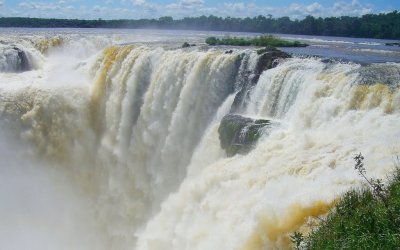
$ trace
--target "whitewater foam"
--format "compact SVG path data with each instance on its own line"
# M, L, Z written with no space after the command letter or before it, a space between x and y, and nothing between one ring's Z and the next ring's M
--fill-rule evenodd
M304 224L314 216L326 214L337 196L362 182L353 169L352 157L361 151L366 157L365 165L370 176L382 178L392 169L392 157L399 153L398 139L400 92L398 88L400 66L394 63L363 66L354 63L326 62L313 58L293 58L280 61L277 67L263 72L259 78L254 73L259 55L249 50L236 50L230 54L220 50L189 49L169 49L133 44L107 46L108 38L99 38L98 44L91 48L94 37L73 40L61 36L62 43L49 42L46 50L38 49L34 41L46 38L19 38L13 41L31 53L38 63L32 70L20 73L0 73L0 109L2 122L7 124L13 135L23 139L38 163L68 174L71 178L61 186L75 185L84 195L77 197L70 195L65 198L84 211L80 216L59 214L71 220L71 225L61 222L66 228L61 227L59 232L69 232L76 222L87 216L94 237L75 248L97 249L96 236L101 235L107 249L246 249L287 248L290 243L287 235L296 230L304 230ZM242 115L279 121L280 125L261 138L253 151L246 155L227 157L219 142L218 128L220 120L230 112L236 94L246 85L249 89L248 98L239 111ZM87 54L69 52L83 42ZM45 182L42 188L47 190L54 184L52 179ZM55 244L65 245L68 241L56 238ZM54 197L54 192L44 193L42 197ZM49 201L45 207L58 207ZM70 193L76 192L72 189L58 191ZM25 175L21 180L30 185ZM256 78L254 85L247 84ZM13 237L19 238L16 230ZM46 171L38 170L39 175Z

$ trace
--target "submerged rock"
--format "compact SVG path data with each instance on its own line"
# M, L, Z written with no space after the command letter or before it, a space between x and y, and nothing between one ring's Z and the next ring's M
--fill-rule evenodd
M261 136L263 134L267 133L270 128L276 123L269 120L261 119L253 119L239 115L233 114L229 114L224 116L221 122L218 130L221 146L226 152L228 156L232 156L238 153L241 154L245 154L252 150L255 145Z
M231 109L231 113L235 113L241 111L246 107L249 100L250 94L251 89L255 86L259 78L263 71L276 67L278 63L278 59L290 58L291 56L287 53L274 48L266 48L262 52L258 59L257 63L251 76L246 83L242 86L240 90L236 95L233 103ZM258 52L260 54L258 50L257 54Z

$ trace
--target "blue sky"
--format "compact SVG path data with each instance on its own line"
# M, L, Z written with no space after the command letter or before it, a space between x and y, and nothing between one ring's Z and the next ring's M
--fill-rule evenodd
M303 1L283 0L276 1L268 0L253 0L249 1L241 0L0 0L0 16L50 17L59 18L74 18L95 19L99 18L108 19L119 19L126 18L130 19L147 18L157 18L163 16L171 16L175 18L181 18L187 16L214 15L218 16L247 17L270 14L275 17L288 16L294 19L302 19L307 15L320 16L324 17L329 16L339 16L343 15L358 16L370 13L379 13L400 10L400 0L301 0Z

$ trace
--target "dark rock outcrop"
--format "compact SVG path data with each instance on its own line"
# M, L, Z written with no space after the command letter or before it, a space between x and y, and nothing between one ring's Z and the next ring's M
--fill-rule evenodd
M30 66L29 61L27 54L23 50L18 47L14 45L5 45L7 46L2 46L0 49L0 71L5 72L21 72L30 70Z
M275 50L271 50L267 51L261 55L257 63L257 65L255 69L255 74L259 77L255 80L257 81L262 72L265 70L273 68L277 66L277 59L288 58L292 57L287 53L277 49Z
M253 119L239 115L233 114L227 114L222 120L218 129L221 146L226 152L228 156L232 156L238 153L241 154L245 154L252 150L255 145L262 134L268 133L274 125L277 125L277 123L269 120L259 119Z
M277 66L278 59L290 58L291 56L287 53L274 48L266 48L261 50L262 54L259 57L257 63L253 72L250 72L251 76L246 79L245 83L241 86L240 90L236 95L230 111L232 113L236 113L242 111L246 107L250 97L250 93L251 89L255 86L259 78L263 71L269 69L273 68Z
M400 46L400 42L394 42L392 43L385 43L386 46Z
M19 61L19 63L16 70L20 72L22 71L26 71L30 70L30 67L28 58L25 52L19 48L14 46L13 48L17 53Z
M184 42L181 47L182 48L186 48L196 46L196 44L189 44L188 42Z

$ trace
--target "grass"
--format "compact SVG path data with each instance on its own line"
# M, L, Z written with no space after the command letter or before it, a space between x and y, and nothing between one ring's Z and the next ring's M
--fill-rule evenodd
M271 35L264 35L257 37L252 38L246 37L228 37L220 38L212 37L208 37L205 42L209 45L222 45L243 46L261 46L284 47L305 47L309 45L301 43L298 41L290 41L278 38Z
M384 186L380 180L372 179L367 179L367 185L360 189L350 191L343 195L335 207L326 219L321 220L319 227L312 230L310 234L304 237L296 231L291 237L295 249L400 249L400 170L397 165L395 172L389 181L388 185ZM362 163L363 157L361 160L361 170L357 168L356 162L356 169L360 174L365 176L365 170Z

